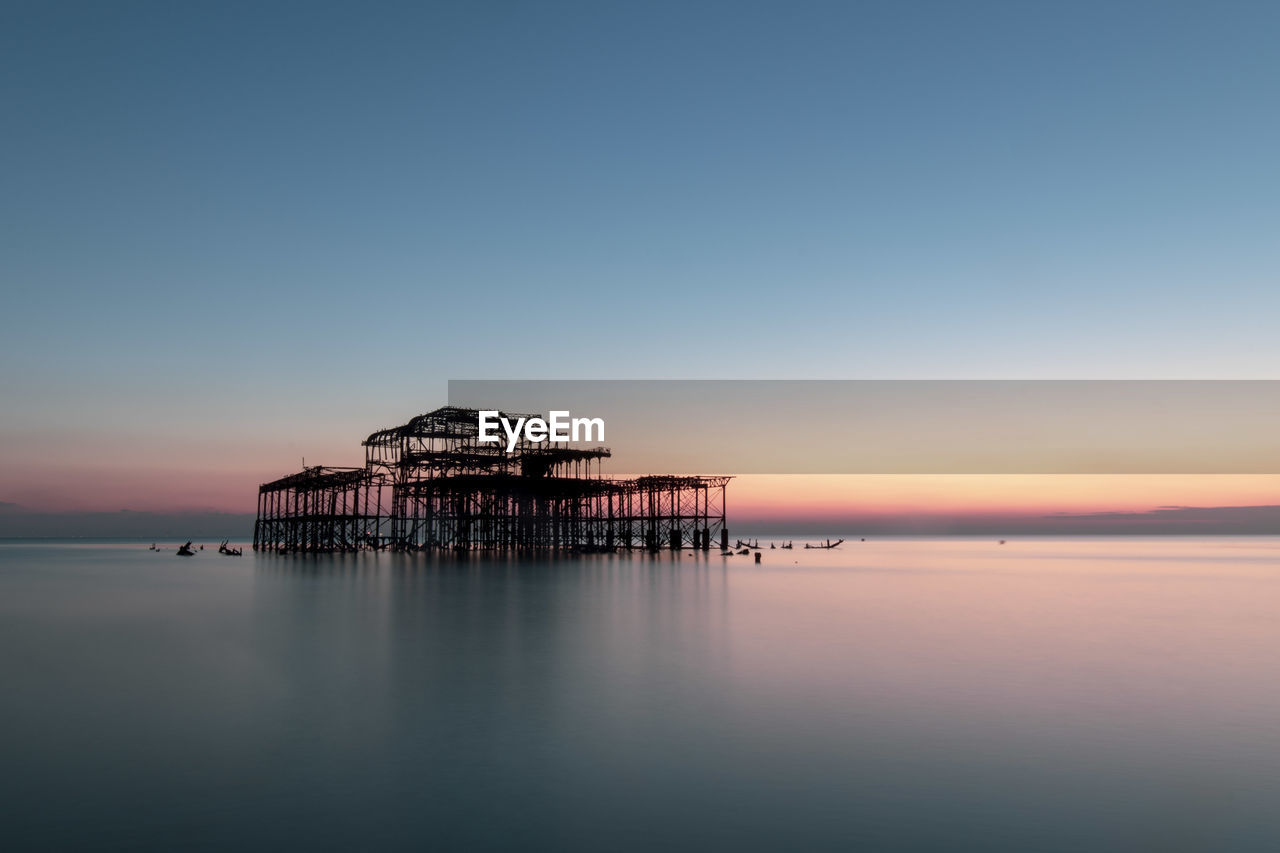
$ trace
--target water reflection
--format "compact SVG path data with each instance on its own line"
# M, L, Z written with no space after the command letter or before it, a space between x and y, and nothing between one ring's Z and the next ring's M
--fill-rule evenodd
M0 657L11 688L0 716L11 836L41 847L286 845L347 848L744 849L1269 849L1280 837L1272 805L1280 789L1280 689L1268 675L1280 628L1280 540L907 541L862 543L836 552L766 552L764 565L712 555L593 555L568 559L382 554L177 561L120 548L0 549Z

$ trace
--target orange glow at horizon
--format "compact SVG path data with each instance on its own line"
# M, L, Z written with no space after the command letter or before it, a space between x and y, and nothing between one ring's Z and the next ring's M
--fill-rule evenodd
M731 519L827 519L853 515L891 518L918 515L966 516L973 515L1043 516L1058 513L1140 512L1164 506L1268 506L1280 504L1280 475L752 475L736 475L727 489L727 507ZM230 465L216 454L180 469L161 465L125 467L106 462L51 468L28 464L12 470L0 489L0 499L32 509L55 511L213 511L253 513L258 484L287 473L276 459ZM349 465L360 460L343 459Z
M1056 513L1141 512L1164 506L1262 506L1280 504L1280 475L1143 475L742 475L731 481L728 493L729 513L736 518L825 518L854 513L867 516L938 515L1017 515L1040 516Z

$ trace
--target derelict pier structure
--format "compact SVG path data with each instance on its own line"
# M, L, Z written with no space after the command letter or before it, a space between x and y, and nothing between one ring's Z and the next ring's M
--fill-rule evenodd
M253 548L262 551L323 553L365 550L524 550L611 551L621 549L710 549L713 544L728 547L724 494L730 477L664 475L617 479L602 474L602 461L612 456L609 449L529 442L522 434L510 453L504 442L479 442L478 410L446 406L411 419L407 424L373 433L363 443L366 459L363 468L313 467L260 486ZM502 414L512 421L521 415Z

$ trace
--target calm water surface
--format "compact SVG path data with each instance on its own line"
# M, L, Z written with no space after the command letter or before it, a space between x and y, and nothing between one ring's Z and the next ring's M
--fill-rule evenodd
M388 555L223 558L210 550L186 560L136 544L0 543L0 845L7 849L223 849L228 848L617 850L1280 850L1280 538L1189 540L935 540L852 543L835 552L767 551L759 568L743 558L604 556L558 560L442 559Z

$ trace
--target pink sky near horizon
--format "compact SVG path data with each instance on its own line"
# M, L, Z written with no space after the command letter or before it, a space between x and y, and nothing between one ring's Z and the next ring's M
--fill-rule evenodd
M743 475L733 478L728 489L728 512L733 520L838 520L849 516L895 518L917 515L964 517L993 516L1042 516L1057 513L1142 512L1165 506L1265 506L1280 503L1280 475ZM258 484L296 471L303 461L265 453L249 458L233 457L214 445L207 454L179 460L159 453L151 465L114 463L108 458L72 460L55 468L30 462L9 465L0 484L0 500L38 511L254 512ZM359 465L360 455L349 450L342 459L310 458L307 463Z
M182 407L151 398L121 415L72 413L45 427L31 410L8 410L0 438L0 500L38 511L254 512L258 484L297 472L303 464L356 468L365 462L361 440L377 427L406 421L402 407L362 400L336 411L315 400L231 412L222 407L199 407L199 427L181 428ZM851 515L895 517L910 515L978 516L985 515L1041 516L1056 513L1138 512L1171 505L1205 507L1274 505L1280 495L1280 475L1245 474L1223 475L1082 474L1054 475L751 474L735 477L728 490L730 516L739 519L837 519ZM653 474L672 461L673 437L662 432L644 449L621 443L621 453L604 465L606 473L622 476L647 459L659 460Z

